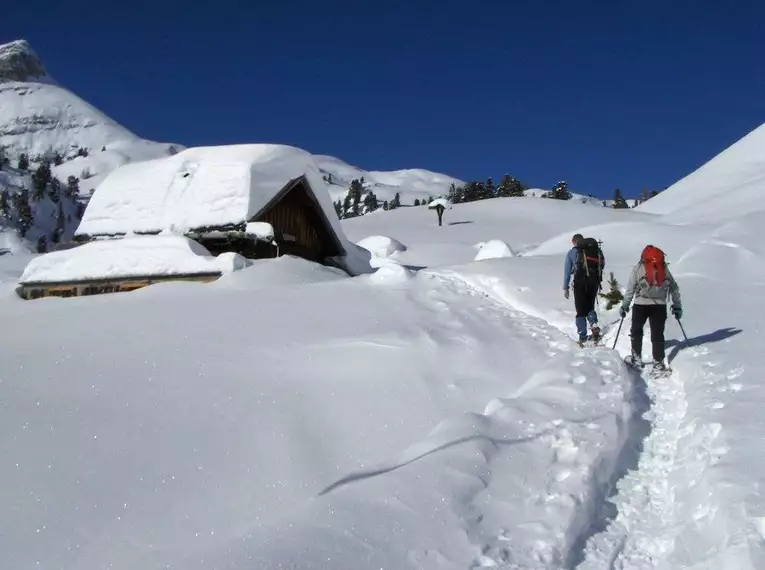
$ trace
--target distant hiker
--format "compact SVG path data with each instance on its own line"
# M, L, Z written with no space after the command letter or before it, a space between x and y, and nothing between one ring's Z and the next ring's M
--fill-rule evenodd
M666 372L664 338L664 332L667 315L666 305L668 296L671 296L672 304L671 312L679 321L683 313L679 287L666 264L664 251L652 245L648 245L643 249L639 263L633 268L620 311L622 319L626 316L634 296L634 305L631 330L631 344L632 352L627 362L642 367L642 351L643 329L647 320L650 325L654 370Z
M585 238L580 234L575 234L572 238L572 248L566 255L564 267L564 281L563 286L565 298L569 299L569 281L573 274L573 281L574 299L576 311L576 324L580 347L588 339L587 328L588 321L591 328L592 338L596 343L600 338L600 329L595 308L596 299L600 289L605 262L603 254L598 242L593 238Z

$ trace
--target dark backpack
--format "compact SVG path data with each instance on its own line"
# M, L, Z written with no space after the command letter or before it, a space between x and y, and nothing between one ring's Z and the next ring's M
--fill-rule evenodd
M577 245L577 258L576 269L574 279L583 279L592 281L601 282L604 268L604 258L598 241L593 238L583 238Z

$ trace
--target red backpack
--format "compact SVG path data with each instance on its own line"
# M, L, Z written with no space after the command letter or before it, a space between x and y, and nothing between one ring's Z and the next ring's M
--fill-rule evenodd
M641 256L641 261L644 266L646 279L651 286L661 286L665 279L665 255L662 250L652 245L648 245L643 250Z

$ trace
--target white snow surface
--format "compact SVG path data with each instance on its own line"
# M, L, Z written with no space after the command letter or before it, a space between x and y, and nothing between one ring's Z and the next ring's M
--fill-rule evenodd
M393 238L386 236L369 236L357 242L357 245L369 251L373 258L388 258L399 252L403 252L408 249L403 243Z
M765 123L713 158L708 162L655 197L638 206L638 210L651 213L669 214L675 222L719 222L738 218L745 213L765 209L763 198L765 186Z
M342 222L350 240L386 235L407 245L369 275L356 278L294 258L263 260L208 285L169 283L124 294L22 302L6 280L0 292L4 326L0 344L0 548L7 568L115 569L152 568L214 569L332 568L588 570L763 569L765 456L758 452L765 434L765 388L760 336L765 253L760 234L765 212L755 211L725 222L676 223L674 217L593 207L586 204L521 198L454 205L449 224L440 227L428 208L406 208ZM575 231L602 239L607 267L624 284L643 244L653 243L665 249L683 294L687 343L674 319L667 324L667 351L674 373L658 382L628 371L621 358L629 351L629 316L612 351L618 327L618 310L598 309L606 337L604 348L580 350L573 341L575 307L562 294L563 259ZM474 262L476 243L499 239L521 255ZM7 256L0 256L0 279L18 269Z
M476 249L478 249L478 253L476 254L475 261L486 259L509 257L513 257L517 255L507 243L501 240L495 240L497 239L476 244Z
M134 236L118 239L96 240L71 249L53 252L36 257L27 265L20 279L20 283L57 282L142 276L164 276L205 273L217 273L242 267L244 258L235 255L239 261L226 256L213 257L201 244L182 236L159 235L155 236Z

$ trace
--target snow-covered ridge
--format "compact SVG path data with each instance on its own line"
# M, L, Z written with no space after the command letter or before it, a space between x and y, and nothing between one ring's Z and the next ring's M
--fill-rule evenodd
M314 155L314 159L329 185L330 195L333 201L344 198L352 180L364 178L365 189L374 192L380 202L393 200L397 192L401 195L402 204L411 205L415 199L426 200L430 197L446 196L452 183L458 186L465 184L460 180L451 176L422 169L406 169L391 171L367 171L355 166L350 165L338 158L325 155Z
M26 40L18 40L6 44L0 45L0 83L8 81L26 81L30 79L34 79L38 81L50 80L45 68L36 53Z
M640 211L659 214L669 214L675 221L717 221L735 218L745 213L765 209L765 203L762 199L765 182L765 123L726 149L696 170L638 208Z

